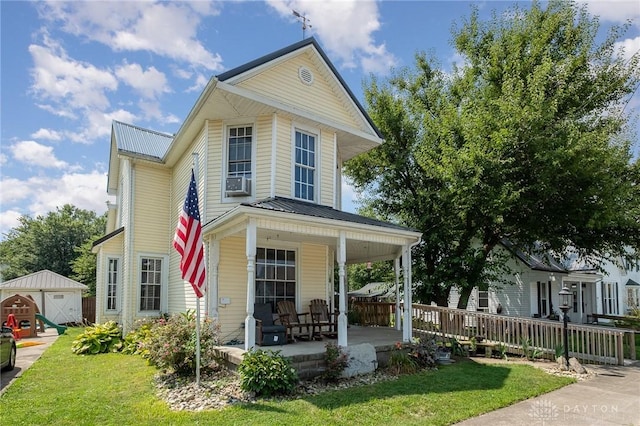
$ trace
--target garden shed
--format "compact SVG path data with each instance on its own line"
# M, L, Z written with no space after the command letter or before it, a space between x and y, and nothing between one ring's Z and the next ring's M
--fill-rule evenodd
M82 323L82 294L88 289L86 285L48 270L44 270L7 281L0 284L0 301L17 294L31 297L38 307L40 313L50 321L56 324Z

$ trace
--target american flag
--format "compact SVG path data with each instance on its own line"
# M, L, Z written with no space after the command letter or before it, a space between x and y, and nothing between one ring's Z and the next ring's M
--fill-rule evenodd
M182 211L179 218L173 242L175 248L181 256L180 269L182 273L182 278L191 284L198 298L202 298L205 285L205 267L198 202L197 188L193 170L192 170L190 183Z

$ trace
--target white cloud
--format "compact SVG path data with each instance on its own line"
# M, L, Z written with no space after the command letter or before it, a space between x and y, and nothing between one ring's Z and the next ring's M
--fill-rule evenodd
M91 64L73 60L67 56L63 49L53 50L49 47L33 44L28 47L35 65L32 71L33 82L32 89L38 97L58 103L68 105L73 108L98 108L103 109L109 106L109 101L106 96L105 91L117 89L117 80L109 71L101 70Z
M9 229L18 225L17 219L22 215L33 217L46 214L65 204L71 204L79 208L94 211L100 215L106 211L106 174L101 171L95 170L88 173L66 173L60 176L31 177L26 180L21 180L13 178L1 178L0 205L7 209L0 212L0 234L5 234ZM14 204L21 201L30 201L23 209L23 213L18 212Z
M349 68L362 67L364 72L385 73L398 63L394 55L388 52L384 43L375 43L373 35L381 26L378 4L374 1L350 0L330 0L319 2L296 0L267 0L268 4L272 7L282 16L292 20L296 19L292 14L293 9L309 18L312 27L309 31L317 34L322 41L323 47L340 61L342 66Z
M209 80L207 77L202 74L198 74L197 76L194 84L186 90L187 93L194 92L198 92L202 91L207 84Z
M345 211L355 213L359 197L354 188L343 175L341 186L342 195L341 199L342 205L342 210Z
M74 35L85 37L99 42L117 51L149 51L159 55L187 63L196 67L202 67L208 70L221 71L223 67L220 55L208 51L197 38L197 31L203 17L219 15L215 2L170 2L138 1L66 2L50 1L40 5L40 14L43 19L47 19L60 26L62 30Z
M112 112L106 112L97 110L87 111L85 115L86 125L82 128L75 132L66 132L65 134L72 142L89 144L98 139L103 139L110 135L112 122L114 120L130 123L133 123L138 116L128 111L120 109Z
M10 151L15 159L30 166L37 166L45 168L67 169L69 166L67 162L57 159L53 152L53 147L40 144L34 141L20 141L10 147Z
M150 99L155 98L161 94L170 92L165 74L159 71L154 67L149 67L145 72L139 64L126 64L116 68L115 73L119 78L143 96Z
M640 52L640 36L637 37L623 40L615 43L616 50L623 49L623 57L625 60L629 60L633 54Z
M5 164L8 160L7 156L5 154L1 153L0 154L0 165L1 165Z
M8 210L0 212L0 233L3 235L0 235L0 239L3 239L4 235L11 229L16 228L20 223L18 219L23 215L21 213L15 210Z
M598 16L603 20L620 24L626 23L629 20L633 20L636 26L640 28L640 7L638 4L637 0L577 0L577 4L586 4L587 8L592 15Z
M62 138L61 133L54 130L41 128L30 136L35 139L43 139L47 140L60 141Z

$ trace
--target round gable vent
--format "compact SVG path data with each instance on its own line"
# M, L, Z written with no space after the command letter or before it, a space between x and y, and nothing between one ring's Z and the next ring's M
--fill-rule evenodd
M305 84L309 85L313 84L314 76L311 70L305 67L300 67L299 70L299 77L301 81Z

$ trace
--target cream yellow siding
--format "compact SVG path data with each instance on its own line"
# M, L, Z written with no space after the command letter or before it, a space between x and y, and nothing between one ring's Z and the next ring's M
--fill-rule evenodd
M208 138L206 171L207 185L206 189L207 193L206 216L207 220L213 219L219 216L229 208L229 204L223 204L222 201L223 194L222 189L223 181L222 177L223 163L223 141L224 137L223 132L223 123L220 119L215 121L208 121L207 137Z
M191 154L198 153L198 177L196 178L199 198L199 208L201 215L201 222L207 222L204 206L210 196L207 192L208 187L215 184L209 178L209 171L206 166L208 162L208 154L206 150L206 145L209 135L209 130L205 125L191 145L185 150L185 154L175 166L171 177L168 203L171 207L169 213L169 233L165 245L169 254L168 305L169 312L176 313L196 308L196 297L191 285L186 283L182 280L179 266L180 260L179 255L172 245L173 238L179 215L183 207L193 167L194 158Z
M256 199L263 199L270 196L271 188L271 176L272 170L271 166L272 150L272 116L262 116L257 119L255 124L257 128L253 130L255 135L254 144L256 151L255 172L251 183L255 186L255 195Z
M299 270L298 274L299 280L298 286L299 296L297 297L303 310L309 312L309 302L313 299L326 299L326 288L328 280L327 269L327 246L307 244L302 244L299 251L298 258L298 264Z
M247 268L246 245L244 238L236 237L232 237L220 241L219 285L218 298L227 297L231 299L231 303L223 307L218 307L219 319L222 327L221 332L222 339L227 341L236 338L244 339L244 329L240 328L246 317L247 281Z
M359 122L351 114L352 108L347 108L342 101L346 96L333 90L323 73L311 60L309 54L305 53L294 57L268 69L239 83L238 86L251 90L282 102L327 118L338 123L355 128L359 128ZM314 78L312 84L303 83L299 77L299 67L304 67L312 71Z
M137 165L135 175L135 202L136 206L134 212L135 248L136 252L147 252L168 251L172 238L172 226L170 221L171 171L163 168Z
M292 122L289 117L279 116L277 126L276 168L275 189L275 195L286 197L292 197Z

